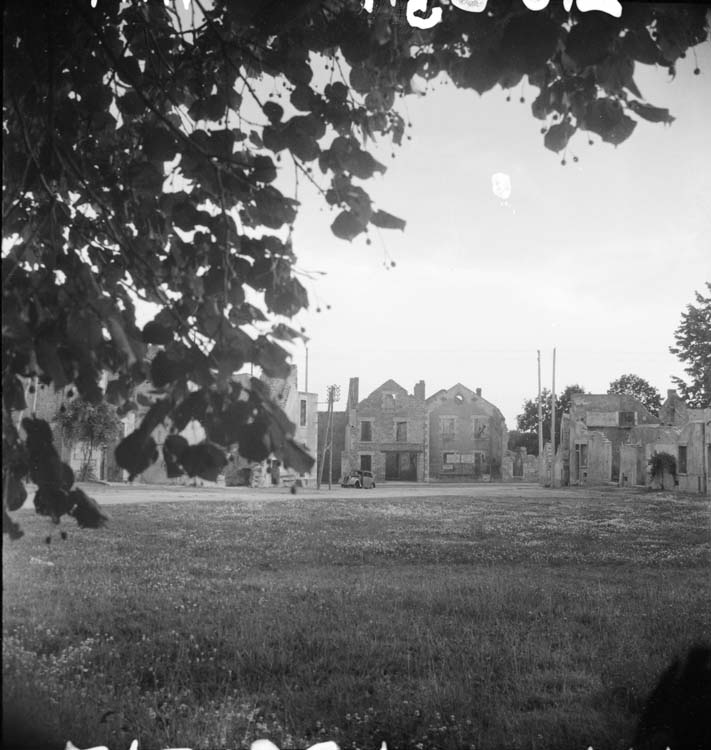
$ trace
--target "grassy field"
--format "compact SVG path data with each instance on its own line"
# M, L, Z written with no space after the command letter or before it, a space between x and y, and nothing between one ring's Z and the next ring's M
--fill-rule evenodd
M97 532L68 527L69 540L43 544L48 522L23 510L24 539L3 545L3 735L24 727L26 743L71 740L80 747L102 744L121 750L138 737L141 750L170 747L240 748L263 736L285 749L332 738L343 748L378 749L385 739L389 748L511 750L627 749L643 698L670 657L681 648L711 635L711 507L706 500L645 493L552 491L548 498L488 497L379 498L355 492L330 501L293 498L279 502L187 502L114 506L110 526Z

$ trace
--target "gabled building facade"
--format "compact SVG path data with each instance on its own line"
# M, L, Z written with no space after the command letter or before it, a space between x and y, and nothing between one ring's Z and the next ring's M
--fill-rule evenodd
M341 469L343 475L356 468L373 472L375 481L424 481L428 480L427 451L427 414L425 398L425 384L421 380L414 388L412 394L393 380L388 380L360 402L358 398L358 378L351 378L346 413L345 441Z
M429 430L429 474L432 479L448 481L473 481L487 477L500 478L503 459L507 441L507 432L504 418L499 409L482 397L481 389L471 390L458 383L448 389L440 390L427 399Z
M473 391L458 383L450 388L441 390L426 399L424 381L417 382L411 394L394 380L388 380L363 400L359 400L358 378L351 378L346 411L345 445L342 454L342 475L354 469L372 470L376 481L401 481L416 482L439 481L473 481L486 478L500 478L507 436L504 418L499 409L482 397L480 389Z

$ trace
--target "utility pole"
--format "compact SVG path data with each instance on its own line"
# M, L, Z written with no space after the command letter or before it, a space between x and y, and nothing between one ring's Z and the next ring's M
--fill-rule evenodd
M551 411L551 482L551 486L553 486L553 466L556 452L555 449L556 427L555 428L556 409L555 371L556 363L556 350L554 346L553 353L552 376Z
M543 436L542 400L541 387L541 373L540 350L537 350L538 380L538 460L539 482L541 482L543 478L544 455Z
M538 376L538 434L539 456L543 456L543 433L542 408L541 385L541 373L540 350L537 350Z
M325 459L327 449L329 453L329 491L332 487L332 465L333 425L333 404L340 399L340 387L336 385L332 385L328 387L327 395L328 401L327 423L326 432L322 454L321 470L321 474L316 486L319 490L323 480L323 472L325 469Z

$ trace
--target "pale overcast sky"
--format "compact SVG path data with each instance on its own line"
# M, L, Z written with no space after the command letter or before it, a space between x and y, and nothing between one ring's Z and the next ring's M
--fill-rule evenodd
M500 88L481 96L449 86L433 86L427 95L400 100L401 111L412 122L411 137L392 160L390 144L370 150L389 170L364 184L377 206L408 221L406 231L376 230L368 247L363 235L350 244L332 236L329 226L335 216L302 180L299 194L302 204L293 239L301 270L326 272L319 280L307 281L312 309L296 319L310 335L308 389L324 400L329 383L341 385L343 407L350 376L359 376L361 399L391 377L410 391L418 380L425 379L427 395L459 381L470 388L482 387L484 396L500 408L512 430L523 401L537 392L536 349L541 349L543 385L550 387L552 349L557 346L556 387L578 382L591 392L605 392L611 380L628 371L644 377L664 393L673 374L683 375L681 364L668 351L682 312L711 276L711 151L708 133L711 116L711 51L707 43L679 63L676 81L663 69L638 66L635 78L644 97L655 106L668 107L677 119L670 127L641 121L630 139L616 148L594 136L595 146L588 146L586 134L574 136L563 168L560 156L544 148L540 122L532 117L529 104L539 90L526 87L513 90L511 103ZM508 173L513 190L506 204L492 193L492 173ZM296 350L300 387L304 387L304 347ZM702 75L691 73L698 63ZM392 259L396 268L383 267Z

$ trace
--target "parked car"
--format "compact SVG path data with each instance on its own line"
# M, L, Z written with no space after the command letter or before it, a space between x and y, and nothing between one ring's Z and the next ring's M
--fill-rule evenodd
M341 483L342 487L371 488L375 488L375 481L372 472L361 470L354 470L345 475Z

